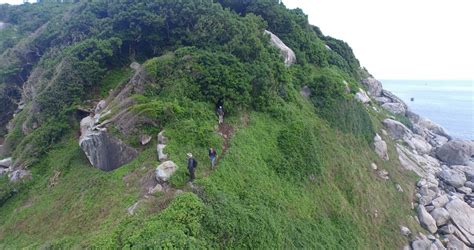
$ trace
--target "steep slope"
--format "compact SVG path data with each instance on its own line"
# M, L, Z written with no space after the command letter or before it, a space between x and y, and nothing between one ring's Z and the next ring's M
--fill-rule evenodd
M446 142L443 135L406 116L405 107L362 69L347 43L323 35L318 28L308 24L307 17L299 10L289 10L277 1L218 1L214 2L157 0L148 2L51 4L47 3L0 8L0 21L13 24L12 11L40 13L48 8L57 10L32 29L28 30L3 53L0 60L11 60L15 63L0 64L2 86L15 86L15 94L0 89L10 105L2 115L3 124L9 123L1 154L12 157L12 162L0 167L0 246L5 248L136 247L140 248L157 246L181 248L399 248L415 237L414 232L409 239L399 233L401 224L416 232L422 230L413 216L412 203L418 177L403 167L400 138L409 147L420 148L425 140L437 147ZM375 102L404 110L397 117L409 126L425 133L435 139L393 137L384 121L393 116ZM197 181L188 184L186 155L190 151L198 161ZM175 163L170 179L156 178L156 168L166 159ZM207 149L215 146L219 155L217 169L210 170ZM18 48L35 48L39 57L26 63ZM226 108L225 124L218 126L214 108L218 103ZM410 170L419 170L419 162L414 162ZM95 138L85 144L85 133ZM124 148L130 149L133 154L122 155Z

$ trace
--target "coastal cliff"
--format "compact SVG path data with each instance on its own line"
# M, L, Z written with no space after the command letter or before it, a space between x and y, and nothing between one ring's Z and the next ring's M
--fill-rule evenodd
M0 22L9 23L0 32L0 102L0 240L0 248L218 248L407 249L466 249L474 246L473 142L453 140L442 127L412 112L402 100L388 91L361 66L347 43L325 35L309 22L302 10L290 10L276 1L161 1L50 3L46 2L16 6L0 5ZM197 160L196 179L190 182L188 154ZM212 168L208 152L211 147L217 150L216 165ZM225 120L220 123L216 114L217 106L223 106Z

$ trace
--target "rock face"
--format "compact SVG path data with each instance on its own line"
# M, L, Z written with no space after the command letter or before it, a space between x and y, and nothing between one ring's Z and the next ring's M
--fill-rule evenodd
M450 216L448 212L445 208L436 208L430 213L435 221L436 221L436 225L439 227L445 225L449 222Z
M367 88L370 96L371 95L373 97L377 97L381 96L382 90L382 85L379 81L372 77L369 77L361 81Z
M156 179L159 181L168 181L171 176L177 171L178 167L174 162L170 161L165 161L156 168Z
M450 185L456 188L459 188L463 186L466 181L466 177L464 173L453 169L445 169L440 172L438 176L445 182Z
M428 213L423 205L419 205L417 211L418 217L421 225L426 229L432 233L436 233L437 229L436 222L430 214Z
M404 115L406 111L406 109L404 105L400 103L385 103L381 106L386 110L395 114L400 114Z
M284 62L286 66L290 66L295 63L296 63L296 56L292 49L291 49L285 44L275 35L271 32L267 30L263 31L270 36L270 42L271 44L279 49L281 54L284 59Z
M7 159L0 160L0 167L3 168L9 168L12 164L12 158L5 158Z
M380 158L384 160L389 160L387 145L385 141L383 141L381 137L377 134L376 135L374 138L374 145L375 151Z
M366 104L364 103L368 103L370 102L370 98L364 90L359 88L359 90L355 95L355 99L360 102Z
M453 140L443 145L436 153L437 157L443 161L450 165L474 165L473 159L474 155L474 142L472 141Z
M382 122L385 127L386 127L389 134L394 140L402 139L406 136L410 136L412 133L405 125L400 122L396 121L392 119L386 119Z
M466 244L471 247L474 247L474 208L472 208L467 204L463 201L458 199L453 199L445 206L450 215L454 224L460 232L465 239L462 241L467 241Z
M94 120L91 116L84 118L81 122L81 135L79 143L80 146L93 166L105 171L111 171L133 160L138 154L136 150L124 144L121 140L117 139L110 135L103 129L94 127Z

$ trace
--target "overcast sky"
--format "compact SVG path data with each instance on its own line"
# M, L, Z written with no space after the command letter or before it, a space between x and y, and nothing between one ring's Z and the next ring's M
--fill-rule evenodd
M474 80L474 0L355 0L282 0L288 8L301 8L309 17L310 23L320 27L325 34L348 42L363 66L367 68L376 78L385 79L469 79ZM22 3L24 0L0 0L0 3Z
M282 0L288 8L301 8L309 17L310 23L320 27L325 34L348 42L363 66L367 68L377 79L474 79L474 0L360 0Z

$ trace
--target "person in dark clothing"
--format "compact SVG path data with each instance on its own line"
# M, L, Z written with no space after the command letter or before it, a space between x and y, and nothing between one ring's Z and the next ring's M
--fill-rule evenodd
M224 121L224 111L222 106L220 106L217 111L217 114L219 118L219 124L222 124Z
M215 149L211 147L209 150L209 157L211 161L211 169L214 169L216 164L217 154L217 153Z
M188 158L188 169L190 177L190 182L192 182L195 178L195 169L197 166L197 161L196 161L191 153L189 153L187 154Z

